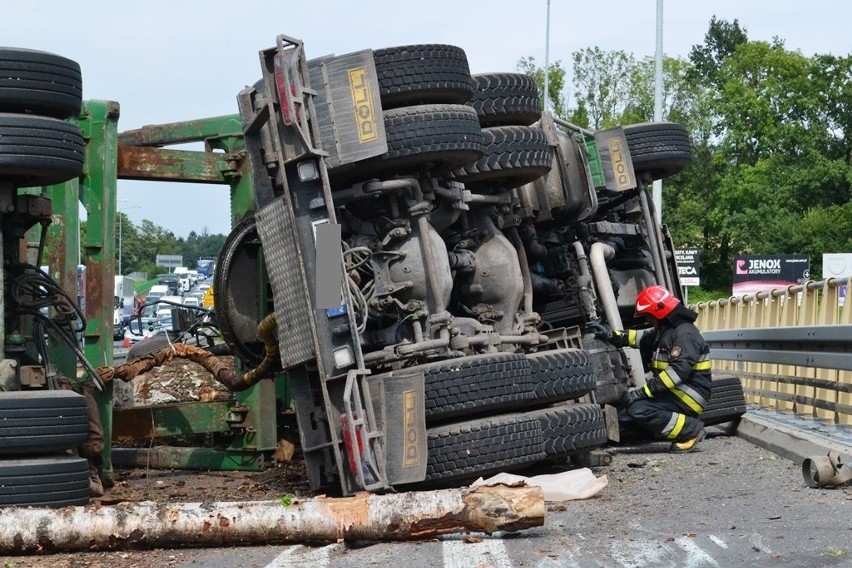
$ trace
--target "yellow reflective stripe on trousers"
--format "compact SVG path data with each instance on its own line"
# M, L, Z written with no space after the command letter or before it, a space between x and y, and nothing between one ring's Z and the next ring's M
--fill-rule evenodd
M696 413L699 414L703 411L703 406L689 395L683 391L677 388L671 390L672 394L680 400Z
M668 439L675 439L678 437L684 426L686 421L686 416L678 413L672 413L671 419L662 432Z

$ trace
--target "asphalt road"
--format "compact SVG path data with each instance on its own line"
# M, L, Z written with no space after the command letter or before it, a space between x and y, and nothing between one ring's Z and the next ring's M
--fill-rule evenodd
M798 464L757 447L740 438L715 435L702 442L699 453L672 456L662 444L610 448L614 455L611 466L592 469L597 476L607 475L608 484L595 498L549 504L544 526L514 534L478 535L471 541L455 535L425 542L362 544L341 543L324 546L281 546L96 553L1 559L15 567L55 566L166 567L220 568L224 566L350 568L373 566L480 568L688 567L692 568L741 566L794 567L852 566L852 486L835 489L809 489L804 485Z

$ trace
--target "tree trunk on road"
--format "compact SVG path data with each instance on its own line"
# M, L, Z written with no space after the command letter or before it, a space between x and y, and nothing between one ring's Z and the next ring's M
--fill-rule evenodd
M315 498L286 505L275 501L163 504L149 502L120 504L115 506L68 507L61 509L0 509L0 553L13 554L83 550L102 550L186 546L226 546L305 542L366 541L423 539L456 532L477 532L514 531L544 525L544 503L541 488L496 486L379 495L363 493L347 498Z

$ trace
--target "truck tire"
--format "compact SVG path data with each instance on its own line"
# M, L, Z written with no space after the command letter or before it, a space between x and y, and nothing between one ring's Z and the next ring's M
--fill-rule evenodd
M384 110L406 106L426 104L463 104L469 100L473 93L473 84L466 55L463 49L455 46L435 44L403 46L374 50L374 57L380 90L381 103Z
M521 414L510 414L451 424L427 429L427 445L428 453L426 483L456 481L519 468L545 459L540 421Z
M729 375L723 375L714 378L711 385L711 397L700 418L705 425L709 426L737 420L747 412L747 406L741 381L737 376Z
M79 176L83 172L84 152L84 142L81 130L78 126L53 118L2 113L0 117L0 179L7 180L21 186L39 186L64 182Z
M13 391L0 393L0 455L16 455L51 452L75 448L88 440L88 415L85 397L72 391L53 390L51 391Z
M579 452L601 447L607 443L606 425L601 407L595 403L581 404L570 403L563 405L528 412L527 416L538 419L541 428L545 454L548 459L559 459Z
M527 355L530 367L532 378L536 385L535 389L536 403L553 403L582 397L595 389L596 382L591 359L588 353L581 349L561 349L552 351L546 351Z
M257 325L261 318L258 311L255 295L246 292L251 289L249 282L255 278L258 272L266 270L256 264L261 262L259 252L260 241L254 215L247 215L229 234L219 254L213 279L213 291L216 320L223 337L231 352L245 361L249 366L254 367L263 360L265 350L263 342L257 337Z
M476 110L483 128L496 126L517 125L527 126L540 119L542 111L540 94L533 78L529 75L516 73L490 73L473 75L474 93L468 103Z
M0 112L36 114L61 119L73 117L80 113L82 99L82 85L80 65L76 62L51 53L26 49L4 47L0 49Z
M0 459L0 507L11 506L59 507L85 505L89 503L89 464L86 459L67 455L55 455L24 459Z
M686 169L693 162L693 155L689 134L684 126L674 123L640 123L632 125L625 126L624 130L633 162L634 169L637 175L645 173L649 174L652 180L657 180L672 176Z
M384 112L384 122L387 136L388 152L379 156L329 170L329 177L337 184L360 181L381 174L403 175L429 169L442 173L475 161L483 155L483 136L475 111L467 105L434 104L399 108Z
M478 355L425 364L414 368L423 370L425 389L425 413L427 424L461 416L467 417L486 412L516 407L534 399L534 384L530 372L530 365L522 353L496 353Z
M482 129L484 152L481 158L453 172L453 178L464 183L468 189L490 187L509 189L531 182L550 171L552 161L551 153L544 132L538 129L526 126L501 126Z

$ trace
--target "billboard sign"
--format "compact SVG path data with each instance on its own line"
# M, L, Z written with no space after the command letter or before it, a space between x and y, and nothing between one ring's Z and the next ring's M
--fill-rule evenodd
M157 254L155 260L156 266L162 266L171 269L183 266L183 259L182 255L163 255Z
M847 279L852 277L852 253L824 253L822 258L823 274L823 280L827 280L831 278L840 279ZM847 285L841 285L839 291L839 297L840 305L843 306L847 292Z
M700 286L699 249L694 248L688 249L679 249L675 250L675 259L679 278L681 286Z
M736 256L734 264L733 287L733 295L738 296L760 292L767 292L773 289L782 289L792 285L801 284L810 280L810 261L808 255L760 255L758 256Z

